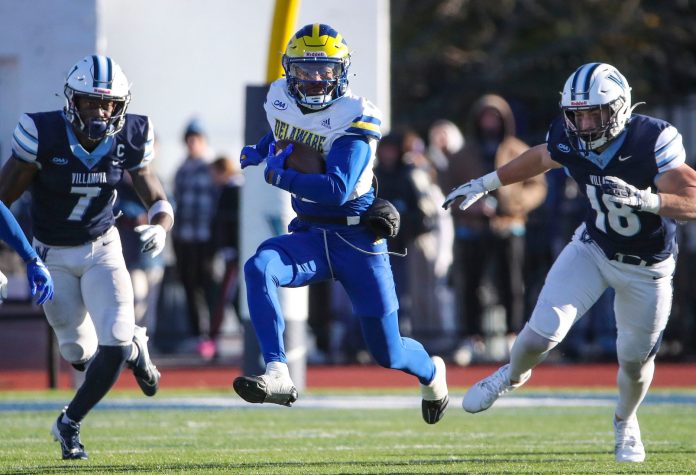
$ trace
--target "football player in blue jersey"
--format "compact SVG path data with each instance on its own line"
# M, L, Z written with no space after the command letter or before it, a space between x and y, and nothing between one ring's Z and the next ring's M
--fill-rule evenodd
M376 144L381 137L379 112L373 104L348 90L349 49L341 35L327 24L311 24L302 28L292 37L282 58L285 75L270 86L265 105L266 115L272 131L253 146L245 146L241 153L242 168L265 161L265 176L268 183L292 194L292 206L298 216L289 224L290 234L271 238L263 242L244 266L249 310L266 365L265 375L236 377L233 386L237 393L248 402L291 405L299 396L289 374L283 340L284 322L278 298L278 287L298 287L325 280L334 279L341 282L349 295L367 345L377 363L388 368L399 369L419 379L422 396L422 416L427 423L434 424L443 416L448 400L444 361L438 357L431 358L419 342L400 336L397 312L398 307L386 242L365 224L371 218L380 215L387 220L395 216L386 204L384 213L371 206L375 200L375 190L372 186ZM283 166L292 146L275 155L275 142L282 139L303 143L321 152L325 163L325 173L301 173Z
M162 186L149 165L154 156L152 125L148 117L125 113L131 97L127 77L110 57L96 55L83 58L68 71L64 90L67 103L64 110L26 114L21 117L12 137L12 155L0 173L0 200L9 205L27 189L31 189L34 246L53 276L55 284L55 299L44 304L44 310L57 338L62 356L77 369L86 372L85 379L72 400L53 424L52 433L60 443L63 459L86 459L87 455L80 440L80 422L106 394L116 381L124 363L131 368L140 387L147 396L153 396L158 389L160 374L149 359L145 329L135 326L133 289L123 257L113 209L116 185L126 171L131 175L134 188L148 211L149 223L136 228L142 242L142 252L155 256L164 249L166 233L173 225L173 213Z
M0 239L10 245L20 256L26 264L26 268L29 285L29 292L32 297L38 294L37 304L41 305L53 298L54 288L53 281L49 272L27 239L14 216L8 208L0 201ZM7 298L8 284L8 278L0 271L0 304Z
M601 63L589 63L578 68L566 81L560 103L561 114L550 125L545 144L537 145L494 172L461 185L448 194L444 208L461 198L460 208L465 209L492 190L561 167L576 181L587 200L586 218L551 268L530 319L511 349L510 363L470 388L462 402L465 411L475 413L488 409L500 396L523 385L530 377L532 368L541 362L609 286L615 290L614 310L616 315L619 395L613 421L615 433L615 460L621 462L643 462L645 454L636 414L653 378L655 357L670 313L672 298L672 283L677 247L675 237L676 221L696 219L696 172L684 162L686 155L679 132L669 123L649 116L634 114L628 82L615 67Z

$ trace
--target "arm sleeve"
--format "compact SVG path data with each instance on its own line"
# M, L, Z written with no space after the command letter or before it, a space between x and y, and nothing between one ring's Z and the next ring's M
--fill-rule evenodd
M283 171L280 187L303 198L327 205L342 205L348 200L366 166L370 163L372 151L367 138L354 135L346 135L337 139L333 144L326 159L327 165L326 174L303 174L290 169Z
M18 159L27 162L39 164L37 160L38 149L39 141L37 128L32 118L26 114L22 114L18 123L14 130L11 143L12 147L12 155Z
M655 146L655 159L659 174L663 173L669 170L676 168L685 163L686 157L686 153L683 144L681 135L674 126L669 126L662 131L657 140Z
M144 138L144 142L142 146L142 151L138 150L138 153L130 155L126 163L126 168L131 171L147 166L155 157L155 148L154 144L155 140L154 128L150 119L146 118L143 122L142 131L142 135Z
M36 253L31 246L15 218L9 209L4 204L0 202L0 238L11 246L20 256L26 262L38 257Z

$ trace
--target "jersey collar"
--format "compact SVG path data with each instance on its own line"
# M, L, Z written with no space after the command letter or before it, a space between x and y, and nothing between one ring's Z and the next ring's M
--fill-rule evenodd
M63 112L63 116L66 126L66 130L68 139L72 154L80 160L88 169L92 169L111 149L115 139L111 135L104 138L92 152L87 152L79 142L74 132L72 125L67 119L67 118Z
M591 151L584 158L590 161L598 167L602 169L606 168L606 167L622 146L626 137L626 129L621 134L611 141L607 148L599 154Z

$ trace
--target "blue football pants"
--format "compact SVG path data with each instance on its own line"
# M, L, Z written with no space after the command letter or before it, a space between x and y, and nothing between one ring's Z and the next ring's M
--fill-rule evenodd
M434 378L435 368L427 352L418 341L400 336L398 322L398 304L385 240L375 241L370 231L358 229L337 233L312 228L268 239L261 244L256 253L246 263L244 269L248 303L251 319L266 363L275 361L286 362L283 339L284 323L278 295L278 287L298 287L333 278L341 282L351 300L354 313L360 321L363 334L367 347L377 363L383 367L401 370L417 377L422 384L428 384Z

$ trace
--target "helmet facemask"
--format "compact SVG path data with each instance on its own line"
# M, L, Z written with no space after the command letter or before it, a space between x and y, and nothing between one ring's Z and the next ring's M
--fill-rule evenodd
M348 86L347 73L349 62L349 57L339 59L331 58L289 58L285 57L283 61L289 92L301 106L313 109L323 109L344 95Z
M91 141L99 141L108 136L114 135L122 129L125 122L125 116L127 107L130 101L130 94L124 98L119 100L104 95L88 94L78 92L66 85L64 92L67 100L66 115L73 126ZM109 118L103 119L96 118L84 119L81 114L78 103L81 98L88 98L93 100L106 101L110 101L114 103L114 108Z
M618 136L624 130L626 119L620 120L626 114L621 112L627 108L626 103L623 97L619 97L610 103L587 107L561 107L565 123L566 134L573 145L577 144L578 148L586 154L590 151L595 151ZM599 122L597 126L589 129L579 129L576 119L576 113L583 111L591 111L593 110L599 110Z

